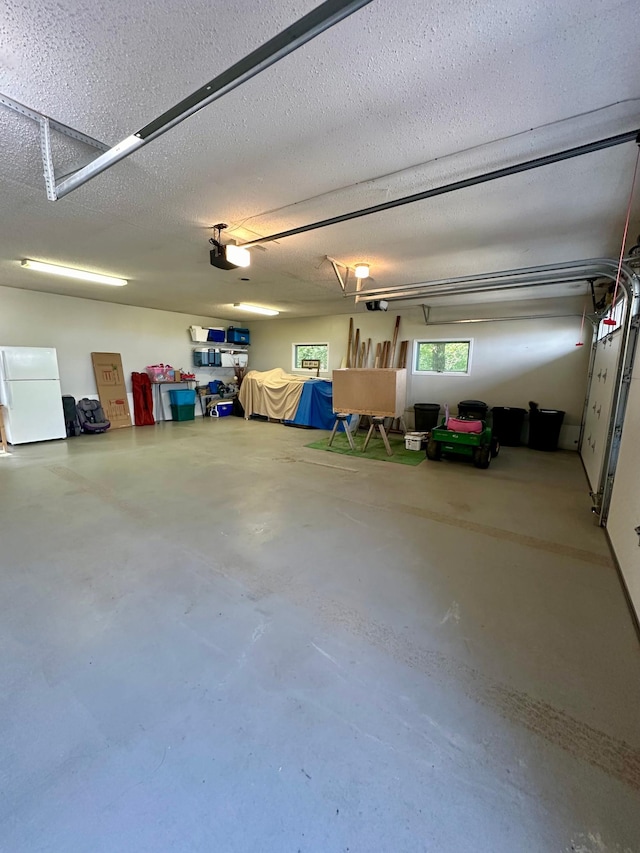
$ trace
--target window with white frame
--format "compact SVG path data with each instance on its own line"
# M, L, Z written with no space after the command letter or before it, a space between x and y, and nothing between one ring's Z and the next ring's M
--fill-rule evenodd
M472 347L473 339L457 339L453 340L416 340L414 344L413 365L412 374L445 375L466 375L470 374Z
M292 369L295 371L301 371L305 369L302 364L303 360L320 360L320 372L328 372L329 354L329 343L294 343L292 346Z

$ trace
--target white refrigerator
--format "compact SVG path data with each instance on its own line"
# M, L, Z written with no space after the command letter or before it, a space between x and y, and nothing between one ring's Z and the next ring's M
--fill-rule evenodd
M0 403L5 406L4 416L7 439L12 445L55 439L66 438L66 428L63 410L56 350L52 348L0 347Z

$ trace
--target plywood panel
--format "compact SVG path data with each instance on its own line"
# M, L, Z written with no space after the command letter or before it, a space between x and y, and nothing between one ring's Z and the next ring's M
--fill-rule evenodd
M121 356L119 353L91 353L92 360L99 399L106 416L114 429L127 427L131 427L131 418L124 380Z
M611 335L598 341L585 419L582 443L580 450L591 488L595 493L599 490L612 411L613 393L622 337L621 332L617 331Z
M406 369L344 369L333 371L333 412L346 412L356 414L390 417L403 417L406 403Z
M640 621L640 540L634 529L640 525L640 444L638 440L640 433L640 357L637 356L624 422L620 449L607 525L607 530L637 616Z

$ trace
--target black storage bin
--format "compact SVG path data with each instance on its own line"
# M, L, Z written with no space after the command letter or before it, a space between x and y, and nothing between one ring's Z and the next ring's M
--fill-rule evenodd
M440 408L440 404L430 403L417 403L414 405L415 427L415 431L428 432L438 425Z
M493 421L493 435L497 438L501 445L510 446L519 446L521 443L521 436L526 410L522 408L508 407L493 407L492 411Z
M486 420L488 409L488 405L482 401L474 400L465 400L458 403L458 416L460 417L481 420Z
M529 435L528 446L533 449L545 451L557 451L558 443L565 412L551 409L540 409L536 407L529 410Z

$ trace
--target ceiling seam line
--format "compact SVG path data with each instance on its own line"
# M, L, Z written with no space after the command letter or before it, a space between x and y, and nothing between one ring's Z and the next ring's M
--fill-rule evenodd
M595 114L622 104L640 102L640 97L619 100L603 106L532 127L525 130L488 140L466 148L451 152L395 170L338 187L266 211L262 211L245 218L238 223L229 226L229 231L244 229L247 222L270 215L335 194L354 189L360 186L399 176L436 163L458 156L481 150L490 146L512 140L540 130L559 126L563 123Z
M327 227L337 224L450 193L559 162L578 157L604 149L640 139L640 128L622 134L598 140L548 155L487 172L473 177L460 180L392 200L283 231L241 244L246 248Z

